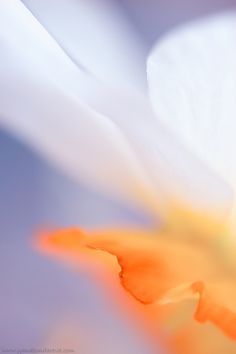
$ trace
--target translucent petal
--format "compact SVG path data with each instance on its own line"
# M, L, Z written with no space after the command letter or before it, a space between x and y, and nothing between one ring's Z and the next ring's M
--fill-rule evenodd
M185 146L228 182L235 191L236 185L236 162L235 158L236 142L235 136L236 126L236 64L236 16L233 12L199 21L188 25L166 36L153 50L148 60L148 77L151 101L158 118L179 138L183 141Z
M89 88L80 70L71 61L20 1L4 1L0 3L1 10L0 14L1 18L0 24L2 53L0 68L1 80L0 84L1 94L0 123L20 135L40 151L53 159L73 175L119 198L135 204L143 206L146 198L154 199L148 181L122 132L113 122L103 115L97 113L83 103L79 94L86 94Z
M124 89L120 90L97 80L74 64L48 33L22 4L16 1L10 3L3 1L1 5L1 24L3 51L1 66L1 103L0 114L2 123L20 134L38 149L58 162L72 174L118 198L140 205L151 211L156 215L168 216L168 222L173 222L174 218L182 221L182 226L186 227L186 211L206 214L206 218L214 216L217 228L229 206L230 193L226 185L205 165L186 149L182 145L180 141L157 120L146 97ZM201 227L205 228L206 222L202 223L202 219L191 220L192 228Z
M49 2L46 0L37 1L25 0L23 2L32 12L40 22L58 42L75 63L82 66L99 78L111 83L121 86L126 86L142 90L146 90L146 70L145 66L147 49L145 44L138 35L122 11L121 7L113 1L107 0L78 0L74 1L60 0L61 1L53 0Z

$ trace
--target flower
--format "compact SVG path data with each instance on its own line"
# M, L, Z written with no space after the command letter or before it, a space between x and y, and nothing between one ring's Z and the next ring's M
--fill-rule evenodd
M89 62L90 57L86 51L67 41L58 28L43 18L47 31L21 2L5 2L1 3L1 28L3 33L4 55L1 67L3 91L1 98L1 119L4 124L28 139L36 149L46 154L86 182L116 198L121 199L153 215L153 230L104 230L81 232L76 229L55 233L41 240L41 246L64 255L86 254L95 255L105 252L116 258L120 267L120 281L126 291L149 312L156 313L156 320L167 328L182 304L184 313L189 312L189 299L198 305L195 315L196 320L200 322L210 321L211 325L202 329L189 318L171 333L176 339L185 338L181 343L181 353L234 351L235 330L234 243L234 205L232 208L235 173L232 154L234 147L234 132L235 32L235 15L227 14L188 26L171 34L156 47L149 57L147 66L150 97L142 84L142 80L135 81L125 80L128 74L137 79L136 71L131 64L125 75L119 62L119 75L112 80L107 71ZM58 129L59 124L63 125L63 131Z
M186 176L177 176L177 187L174 180L176 171L167 160L162 161L164 168L157 162L160 174L160 181L164 187L162 191L168 195L171 191L163 218L163 225L153 230L102 230L82 232L77 229L59 231L41 240L44 250L79 256L85 250L97 257L100 251L111 254L117 259L120 269L117 273L125 290L150 311L150 306L163 326L170 326L175 317L179 302L184 302L183 309L184 316L178 313L177 318L182 316L186 319L172 331L172 336L182 336L186 331L191 339L191 345L181 349L181 353L211 353L214 346L214 353L225 351L233 353L236 345L229 340L236 341L236 287L234 283L236 268L234 253L235 248L233 214L228 222L226 217L219 218L219 212L223 210L229 196L227 189L220 177L224 177L227 183L234 179L234 168L228 161L234 140L230 140L230 131L224 136L222 131L227 128L226 120L233 119L233 111L234 94L232 90L232 68L234 53L232 43L235 18L230 16L226 19L221 17L180 31L166 39L152 53L148 62L148 71L150 87L150 95L155 109L159 117L169 124L169 129L202 161L214 171L206 177L205 165L197 168L195 173L202 179L188 186L187 182L179 195L175 194L175 188L179 191ZM194 317L200 324L210 322L211 325L205 328L206 333L198 334L199 330L190 318L188 298L195 303ZM195 210L196 202L183 201L184 192L193 187L197 189L197 195L192 193L191 197L200 198L203 204ZM161 174L168 168L173 169L173 175L166 173L168 180L163 181ZM216 124L221 127L221 139L213 130ZM148 136L150 145L157 130L153 130ZM214 184L217 171L220 176L218 189ZM217 56L221 47L225 48L225 57ZM173 160L184 164L185 154L174 156L184 161ZM205 209L207 202L212 203L210 211ZM161 140L157 140L156 146L162 148ZM211 324L220 329L222 333L216 331ZM228 343L224 336L229 338Z

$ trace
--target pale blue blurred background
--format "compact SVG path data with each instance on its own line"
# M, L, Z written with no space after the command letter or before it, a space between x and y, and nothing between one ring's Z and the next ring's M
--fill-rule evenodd
M91 331L99 331L100 336L106 344L109 354L109 345L116 342L122 342L122 353L126 353L124 348L127 348L127 354L148 354L153 352L148 346L132 334L121 318L115 316L109 309L106 297L93 283L88 277L80 273L76 274L38 254L33 252L30 246L30 239L32 232L40 226L48 225L67 226L75 225L90 226L117 224L145 223L149 221L145 217L107 199L74 181L30 150L26 145L2 130L0 134L0 271L0 347L26 347L39 346L45 342L49 328L59 321L58 316L70 316L76 324L79 318ZM148 50L161 34L184 21L221 10L230 8L236 5L234 0L117 0L124 12L145 42Z

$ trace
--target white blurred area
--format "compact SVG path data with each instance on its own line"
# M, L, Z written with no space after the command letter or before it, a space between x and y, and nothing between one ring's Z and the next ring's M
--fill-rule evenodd
M57 346L58 337L62 338L69 331L69 341L76 345L77 328L81 325L91 339L83 338L85 350L79 354L153 354L152 350L142 338L130 328L124 316L118 315L111 305L107 305L106 292L101 291L86 274L72 272L63 266L45 258L31 250L30 238L34 230L41 226L69 226L73 225L92 226L148 223L147 218L105 197L74 180L32 151L28 145L18 140L3 128L0 132L0 275L1 282L0 303L0 344L4 347L39 347L48 342L50 346ZM235 0L130 0L104 1L86 0L82 1L66 0L72 4L68 13L64 13L65 1L24 0L24 2L55 37L60 36L62 46L76 64L100 77L119 85L126 85L130 79L137 89L145 90L145 58L151 46L159 36L176 25L193 18L235 6ZM81 17L79 37L83 40L83 45L76 47L67 40L75 35L74 29L77 25L76 10L78 4L86 5L88 18ZM97 10L101 25L93 28L93 16ZM61 21L67 27L62 36L60 25ZM94 46L104 46L102 52L97 49L94 55ZM137 58L137 62L130 62L132 55ZM123 31L117 31L115 26L121 26ZM113 24L114 8L116 15ZM54 23L50 20L53 13ZM48 338L49 331L53 336Z

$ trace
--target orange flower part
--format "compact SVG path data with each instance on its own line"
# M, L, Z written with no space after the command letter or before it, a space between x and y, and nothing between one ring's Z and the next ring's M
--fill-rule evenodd
M186 307L189 302L196 303L194 319L202 323L209 322L215 326L226 336L232 340L236 340L236 287L235 280L236 270L231 257L226 257L227 252L232 253L232 248L227 235L224 240L225 244L221 247L222 237L199 239L194 242L190 236L188 241L185 234L181 239L181 234L170 234L168 230L159 231L151 230L122 229L89 231L85 232L78 229L70 229L53 232L39 237L39 243L43 251L51 251L60 256L75 254L80 261L86 253L95 261L98 256L100 262L104 262L107 255L111 256L116 263L110 263L112 271L119 275L120 283L126 291L148 311L154 311L159 322L169 331L169 327L178 312L178 308ZM189 316L182 325L183 333L190 330L191 326L196 327ZM176 332L181 334L181 326ZM192 353L199 353L193 349ZM227 352L231 353L231 349ZM207 350L204 354L208 354Z

